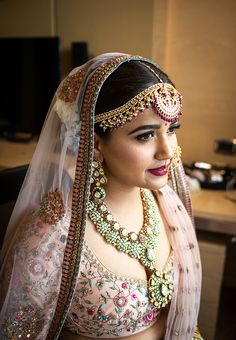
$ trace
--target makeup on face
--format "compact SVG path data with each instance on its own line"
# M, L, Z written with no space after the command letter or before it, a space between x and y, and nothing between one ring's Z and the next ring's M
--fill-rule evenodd
M120 187L120 190L126 190L132 188L141 187L153 190L157 190L167 184L168 176L168 170L173 154L172 150L176 143L176 138L174 130L179 127L178 123L169 124L163 121L152 109L148 109L144 113L139 115L136 119L126 124L121 128L116 129L112 131L109 140L100 139L100 151L103 156L106 169L106 174L108 178L108 185L111 187Z
M168 172L168 167L167 165L163 165L163 166L157 168L151 169L146 170L153 175L156 176L165 176Z

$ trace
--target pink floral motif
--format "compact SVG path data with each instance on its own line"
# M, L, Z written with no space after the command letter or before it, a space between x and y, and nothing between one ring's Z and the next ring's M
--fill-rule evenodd
M29 270L32 274L36 276L41 275L43 274L45 270L43 262L39 260L36 259L32 261L29 265Z
M127 286L125 285L127 284L123 282L121 285L121 286L124 290Z
M134 293L131 294L131 299L134 300L138 299L137 298L137 295Z
M144 322L147 323L153 322L156 318L156 313L153 311L149 313L143 317Z

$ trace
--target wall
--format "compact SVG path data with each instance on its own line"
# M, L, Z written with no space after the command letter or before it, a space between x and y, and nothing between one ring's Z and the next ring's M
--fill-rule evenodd
M71 67L71 58L70 51L71 43L84 41L88 42L89 54L92 56L111 51L119 51L128 53L139 54L147 57L151 57L152 46L153 16L153 4L154 0L108 0L34 0L4 0L0 2L0 36L34 36L59 35L62 39L62 67L63 75L67 74Z
M184 115L181 120L182 127L178 134L183 150L183 161L190 163L197 160L221 163L226 163L236 166L236 157L218 155L213 152L213 145L216 138L234 138L236 133L236 88L235 84L236 74L235 62L236 58L236 47L235 43L236 31L236 2L232 0L144 0L20 0L1 0L0 5L0 36L33 36L60 35L62 39L62 50L63 76L70 68L70 44L74 41L87 41L90 55L95 55L109 51L124 51L153 58L166 70L184 96Z
M102 53L114 51L138 54L151 58L152 42L153 6L153 0L108 0L85 0L57 0L57 20L58 34L62 37L64 54L63 59L64 70L67 70L69 63L69 51L71 42L76 41L87 41L90 55L97 55Z
M0 3L0 37L14 37L21 36L19 37L38 36L46 36L54 34L54 19L53 0L2 0Z
M217 0L213 1L199 0L172 0L164 1L158 0L155 10L157 19L162 15L162 33L157 33L158 29L154 27L154 34L161 38L153 41L153 58L158 60L159 56L165 70L170 74L178 88L184 96L184 115L181 120L182 126L179 137L183 151L183 160L188 163L198 160L219 163L227 163L236 166L236 157L218 155L213 152L214 142L217 138L236 138L236 69L235 65L236 55L236 2L232 0Z

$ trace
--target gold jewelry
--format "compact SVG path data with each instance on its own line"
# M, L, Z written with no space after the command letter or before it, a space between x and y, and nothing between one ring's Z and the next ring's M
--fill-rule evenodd
M173 170L179 163L181 159L182 151L181 147L177 145L178 146L175 146L173 150L174 152L174 156L171 161L171 166Z
M92 164L92 170L91 183L93 187L92 192L93 199L98 202L103 201L106 196L106 194L105 190L103 186L104 185L107 183L107 178L105 175L102 165L103 164L99 161L94 160Z
M193 335L192 340L203 340L203 339L200 333L198 326L197 326L195 330Z
M166 306L171 299L173 292L173 272L169 271L165 271L161 272L157 270L154 270L150 277L148 281L148 291L150 298L150 302L152 302L153 303L155 307L160 308Z
M146 109L152 106L155 111L163 120L171 123L176 122L181 114L182 101L182 97L178 91L169 83L156 83L138 94L123 105L113 110L100 114L95 117L95 123L100 123L99 126L105 130L108 128L112 129L119 126L123 126L127 122L138 116L138 114L142 112Z

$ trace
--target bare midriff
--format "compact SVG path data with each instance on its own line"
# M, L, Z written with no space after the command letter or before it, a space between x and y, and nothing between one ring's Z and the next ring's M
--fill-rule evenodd
M148 340L163 340L165 334L166 324L168 313L168 307L167 307L162 310L162 311L160 316L156 323L152 326L143 331L133 335L131 335L127 337L116 337L124 340L139 340L143 339ZM63 329L59 338L59 340L96 340L99 338L89 337L74 334L64 329ZM115 337L111 338L105 338L108 339L116 339ZM98 337L101 339L102 339L102 337Z

